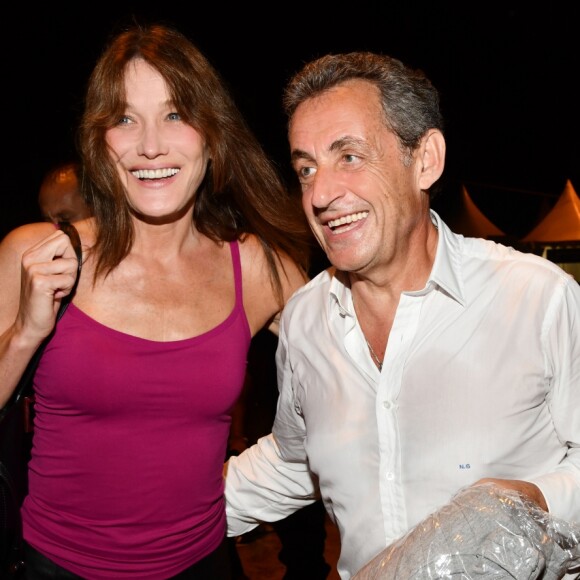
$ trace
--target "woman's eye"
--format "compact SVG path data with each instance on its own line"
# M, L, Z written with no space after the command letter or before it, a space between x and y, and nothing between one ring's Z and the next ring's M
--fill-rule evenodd
M117 124L120 125L128 124L132 122L131 118L130 117L125 115L120 118Z
M179 121L181 120L181 116L180 114L176 112L173 112L168 115L168 119L174 121Z

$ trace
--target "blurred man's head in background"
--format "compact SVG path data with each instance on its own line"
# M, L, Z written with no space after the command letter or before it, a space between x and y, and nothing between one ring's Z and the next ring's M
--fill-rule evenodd
M73 222L89 217L91 212L84 202L80 192L80 166L72 162L59 165L48 171L43 179L39 191L38 202L41 213L44 219L54 222L65 221Z

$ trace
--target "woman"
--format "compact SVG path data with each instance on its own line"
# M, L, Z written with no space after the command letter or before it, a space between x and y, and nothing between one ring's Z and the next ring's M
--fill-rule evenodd
M84 194L94 216L77 224L84 250L82 273L75 296L44 353L35 378L36 412L33 455L29 467L29 492L22 509L29 577L145 579L180 578L228 578L222 472L232 408L242 388L250 339L261 328L276 330L277 317L287 298L304 282L310 237L298 205L289 195L210 64L184 36L169 27L134 27L116 37L99 59L89 81L78 141L85 170ZM1 405L5 403L36 346L53 330L59 300L71 290L77 263L66 235L47 222L23 226L8 234L0 246L0 343ZM45 569L56 569L62 576L42 576Z

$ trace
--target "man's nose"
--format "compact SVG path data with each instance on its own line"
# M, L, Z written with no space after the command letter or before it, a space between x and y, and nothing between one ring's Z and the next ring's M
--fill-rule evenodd
M339 181L333 171L329 168L319 167L311 185L311 200L312 206L321 209L325 208L330 206L334 200L341 196L342 189Z

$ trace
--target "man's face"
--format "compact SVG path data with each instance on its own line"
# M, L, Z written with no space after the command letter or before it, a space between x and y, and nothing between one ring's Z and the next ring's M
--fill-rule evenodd
M54 223L61 221L78 221L90 216L90 211L84 202L81 196L78 181L75 173L72 169L68 169L59 173L54 180L42 184L40 189L38 202L43 218Z
M292 117L289 128L289 140L293 166L301 183L303 208L315 236L332 264L341 270L359 273L368 273L377 266L394 262L406 249L418 221L428 213L428 196L420 187L417 159L420 153L404 154L397 138L385 125L378 88L366 81L353 79L301 104Z

